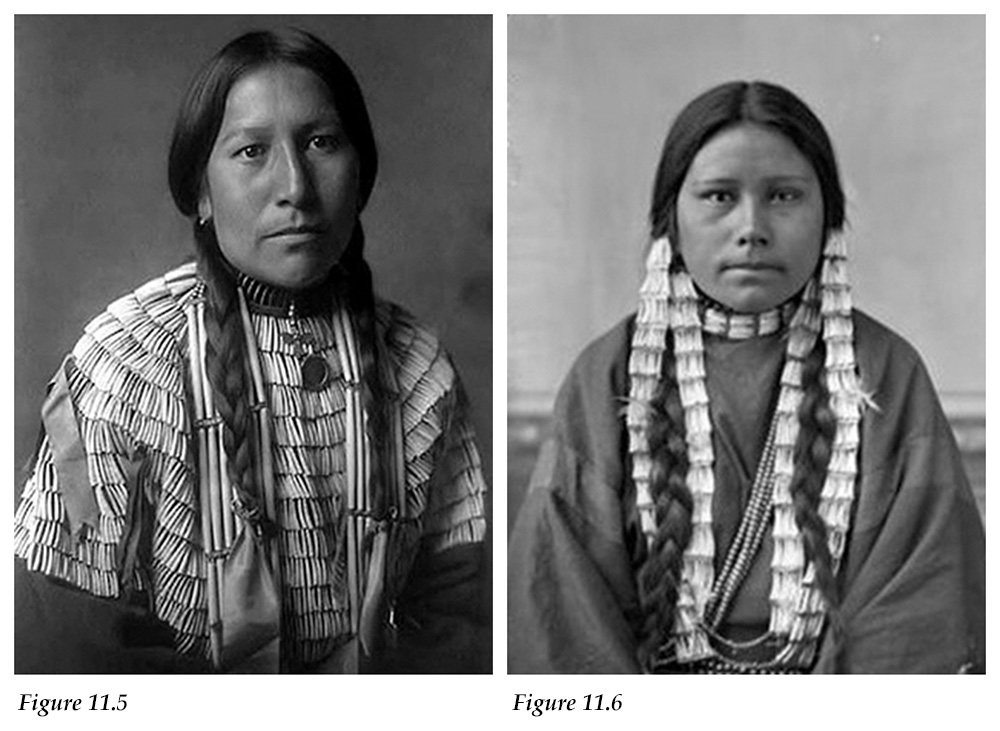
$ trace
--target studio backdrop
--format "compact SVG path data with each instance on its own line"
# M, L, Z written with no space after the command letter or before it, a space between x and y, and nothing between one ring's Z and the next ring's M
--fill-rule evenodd
M923 355L959 438L980 503L984 502L985 426L985 23L984 17L872 16L511 17L508 22L508 443L509 521L513 520L559 383L584 345L635 309L644 254L649 240L648 217L653 178L668 127L685 103L717 83L730 80L768 80L788 87L814 109L833 139L848 197L851 269L856 304L906 337Z
M437 332L457 365L467 390L488 476L491 464L492 292L492 26L490 17L70 17L16 17L15 22L15 468L31 457L39 427L39 410L48 380L89 321L111 301L181 263L193 253L191 226L175 209L167 186L167 155L173 123L185 89L200 65L232 38L249 29L295 27L310 31L333 46L355 71L365 95L379 151L379 177L362 218L376 292L403 305Z

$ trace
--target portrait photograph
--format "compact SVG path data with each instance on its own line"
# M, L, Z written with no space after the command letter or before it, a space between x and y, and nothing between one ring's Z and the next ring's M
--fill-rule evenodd
M13 225L13 506L8 689L17 727L52 716L80 728L149 723L196 729L251 722L255 727L544 724L577 730L668 721L672 727L981 726L986 686L934 676L986 673L986 423L989 346L987 18L957 6L937 15L769 14L771 2L734 14L668 14L701 7L526 6L492 3L336 7L211 4L12 15ZM806 692L687 675L860 675ZM665 688L642 675L686 676ZM506 453L492 449L505 427Z
M945 674L985 672L986 168L985 16L513 16L508 17L508 277L507 668L511 674Z
M20 16L14 17L14 669L17 674L492 673L492 642L493 19L481 16Z

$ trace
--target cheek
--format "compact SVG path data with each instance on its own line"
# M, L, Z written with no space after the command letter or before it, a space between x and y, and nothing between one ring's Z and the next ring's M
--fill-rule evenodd
M221 239L229 234L236 236L245 235L253 226L256 220L256 211L259 207L256 203L252 188L232 179L217 176L209 181L211 202L217 231Z
M351 186L347 179L338 181L331 181L323 186L321 193L325 206L330 214L340 217L346 215L354 215L357 209L357 192L356 187Z
M797 254L798 270L807 270L810 274L816 266L821 255L824 241L823 218L821 214L804 216L792 229L790 238Z
M333 165L322 176L322 196L327 205L340 215L354 215L358 209L360 182L359 167L355 161L345 162Z
M702 217L696 215L685 207L679 206L677 212L677 233L678 241L674 243L690 269L698 269L711 258L716 248L719 235L716 227Z

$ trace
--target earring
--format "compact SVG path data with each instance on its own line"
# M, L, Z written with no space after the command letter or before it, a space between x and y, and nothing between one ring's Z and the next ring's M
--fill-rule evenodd
M209 218L198 217L196 223L197 229L203 229L207 228L211 221L211 219Z

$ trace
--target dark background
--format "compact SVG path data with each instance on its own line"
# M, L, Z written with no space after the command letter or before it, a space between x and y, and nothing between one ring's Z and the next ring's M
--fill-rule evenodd
M188 83L202 63L240 32L257 28L302 27L330 43L354 69L366 96L380 153L379 179L363 217L367 238L366 250L378 293L407 307L438 332L457 364L469 392L475 424L489 474L492 457L491 401L492 361L492 27L490 17L17 17L15 30L15 463L21 467L33 451L46 382L79 336L83 325L114 299L182 262L193 251L189 224L174 208L167 185L167 154L174 116Z

